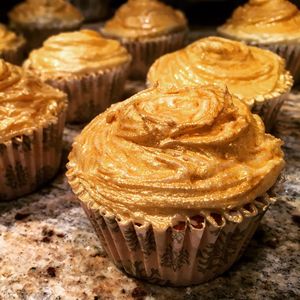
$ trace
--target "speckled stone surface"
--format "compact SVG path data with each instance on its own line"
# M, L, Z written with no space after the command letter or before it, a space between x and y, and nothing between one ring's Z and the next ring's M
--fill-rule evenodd
M108 259L82 210L68 187L64 174L64 167L52 183L36 193L13 202L0 204L0 300L26 299L71 299L170 299L174 300L185 299L300 299L300 244L299 240L300 196L300 96L290 95L283 109L275 131L278 136L284 139L287 164L285 175L286 179L283 189L277 191L278 200L268 211L242 258L228 271L217 279L202 285L185 288L175 288L155 286L130 278L116 268ZM65 131L65 160L73 139L81 130L77 127L67 127ZM135 92L139 85L130 84L126 87L128 95Z

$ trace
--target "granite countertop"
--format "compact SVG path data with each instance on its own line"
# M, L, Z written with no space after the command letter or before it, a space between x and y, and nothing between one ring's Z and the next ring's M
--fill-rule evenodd
M36 193L13 202L0 204L0 300L21 299L27 300L50 299L90 299L94 300L113 299L184 299L188 300L199 299L300 299L300 250L299 233L300 211L300 121L300 95L291 94L285 104L274 133L285 141L286 165L286 181L282 190L277 191L278 201L269 209L242 258L227 272L211 282L197 286L185 288L160 287L130 278L116 268L108 259L89 222L69 188L62 168L60 173L52 183ZM73 138L81 131L79 127L67 127L64 136L64 163ZM128 94L134 93L140 86L130 83L127 87Z

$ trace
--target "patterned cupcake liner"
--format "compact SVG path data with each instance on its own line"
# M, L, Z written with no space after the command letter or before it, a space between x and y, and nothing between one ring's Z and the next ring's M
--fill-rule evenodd
M284 94L269 100L261 102L255 102L251 110L254 113L259 115L262 119L265 125L266 132L270 132L273 128L275 124L281 108L285 100L288 96L288 92Z
M106 17L108 13L110 0L69 0L69 2L70 2L80 10L83 15L85 19L85 21L90 21L88 22L100 20Z
M49 28L37 27L33 25L29 25L27 26L19 24L13 23L12 22L11 27L15 30L20 33L25 37L27 42L26 45L26 51L29 52L33 49L35 49L41 47L44 41L50 36L58 34L62 32L74 31L80 29L81 23L73 24L69 26L56 26Z
M20 44L17 48L3 51L4 52L0 53L0 57L10 63L17 65L21 65L25 57L26 44L25 41L24 42Z
M174 217L172 225L166 229L156 229L150 223L138 224L131 220L123 220L103 209L95 208L87 202L80 202L95 230L105 250L115 265L130 275L150 282L162 285L185 286L202 283L210 280L221 274L240 258L272 200L265 196L236 210L227 211L222 213L214 212L201 212L197 215L189 218Z
M130 78L135 79L145 79L149 68L153 64L156 59L165 54L171 52L175 51L183 47L187 39L188 33L187 29L183 31L156 38L152 38L141 40L119 39L121 43L125 46L133 58L130 70ZM108 35L103 33L106 37L115 38Z
M0 201L5 201L12 200L32 192L52 178L57 172L59 168L61 159L62 141L63 130L65 121L65 110L58 115L57 121L36 129L30 133L14 137L9 142L0 143Z
M128 73L130 62L111 69L102 70L96 73L86 75L79 77L70 78L49 79L45 80L48 84L65 92L68 96L69 102L67 114L67 122L72 123L83 123L88 122L111 105L115 101L119 100L123 92Z

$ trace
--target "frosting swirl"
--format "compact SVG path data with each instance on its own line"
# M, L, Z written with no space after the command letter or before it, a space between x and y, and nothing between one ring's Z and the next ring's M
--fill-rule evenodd
M8 30L6 26L2 24L0 24L0 51L2 51L19 48L21 45L25 44L25 39L21 36L16 35L13 31Z
M0 143L8 141L13 137L28 133L38 127L43 126L56 120L58 114L66 107L66 96L61 92L43 83L37 78L28 73L23 72L22 68L10 64L1 59L0 64Z
M167 89L156 87L145 90L125 101L117 104L95 118L76 139L69 157L67 176L72 187L82 201L89 202L94 206L99 206L121 217L131 218L138 222L144 220L149 221L158 226L167 226L175 214L191 216L203 210L221 210L241 206L264 194L275 182L284 164L281 148L281 141L265 133L263 123L259 117L250 113L246 105L229 94L223 87L207 86L178 89Z
M26 0L12 9L9 14L10 19L14 22L24 24L33 23L38 24L43 26L47 25L51 25L51 27L58 25L67 26L81 23L83 20L81 13L72 5L68 1L62 0Z
M103 33L118 37L131 38L155 37L185 29L187 26L187 22L185 17L181 11L172 8L156 0L130 0L120 7L116 12L113 18L104 24Z
M88 30L83 30L79 31L63 33L48 38L44 43L42 48L32 51L29 56L28 60L24 63L24 67L35 71L42 74L46 77L55 77L78 74L84 74L92 72L96 72L105 68L109 68L129 62L131 58L127 51L118 41L104 38L98 33L96 31Z
M230 37L267 43L286 41L299 41L300 37L300 10L293 4L286 0L251 0L243 6L237 8L233 13L230 19L222 26L218 28L219 32Z
M257 95L266 95L283 87L282 76L287 73L284 68L284 60L277 55L269 51L254 47L249 47L243 43L229 40L217 37L207 37L199 40L178 51L163 56L156 61L151 67L148 74L148 82L151 84L158 82L162 85L172 85L178 87L186 85L192 85L212 82L226 84L230 92L242 99L250 104Z

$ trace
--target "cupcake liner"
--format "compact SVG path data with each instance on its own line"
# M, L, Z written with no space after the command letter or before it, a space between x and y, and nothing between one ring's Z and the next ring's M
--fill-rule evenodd
M259 95L249 100L248 104L252 111L254 113L258 114L263 120L265 125L266 131L270 132L276 122L279 113L281 108L291 89L293 84L293 79L289 71L285 71L280 77L278 81L278 86L275 90L268 94L263 95Z
M0 53L0 57L10 63L17 65L21 65L25 57L26 44L25 43L20 44L17 48L8 50L4 50L4 51Z
M254 113L259 115L262 119L265 125L266 132L270 132L276 123L277 118L279 114L281 108L285 100L288 96L288 92L284 94L279 96L262 102L255 102L251 110Z
M150 67L154 62L158 58L163 55L167 53L175 51L183 47L186 41L188 32L187 30L183 30L183 31L166 35L161 37L151 38L143 40L132 40L123 38L119 39L121 43L125 46L133 58L130 70L130 77L133 79L144 79ZM108 35L103 33L106 37L115 38Z
M60 165L62 144L62 137L65 120L65 110L58 115L57 121L36 129L30 133L14 137L9 142L0 143L0 201L6 201L14 199L27 194L35 190L53 177L56 173Z
M130 62L110 69L102 70L92 74L88 74L80 77L52 79L47 79L46 82L52 86L64 91L68 96L69 102L67 114L67 122L74 123L82 123L90 121L90 120L110 106L114 101L119 100L123 92L128 73L129 66Z
M50 36L58 34L62 32L74 31L79 29L81 25L79 23L67 26L55 26L50 28L44 27L39 27L32 25L34 24L30 25L27 26L19 24L14 23L10 26L13 28L18 32L22 34L26 39L27 43L26 44L26 48L27 52L29 52L33 49L35 49L41 47L44 41Z
M69 0L69 3L70 2L80 10L84 17L85 21L96 21L104 18L107 16L109 7L110 0Z
M171 226L165 229L154 228L150 223L139 224L131 220L124 220L108 212L104 209L94 207L88 202L80 202L90 220L105 250L115 265L130 275L154 283L162 285L184 286L202 283L214 278L228 269L233 263L239 259L258 226L260 220L270 205L271 200L265 196L236 210L229 210L221 213L204 211L190 218L174 217Z

